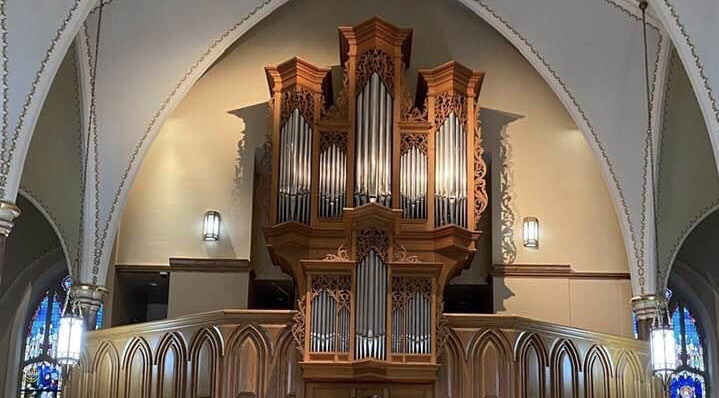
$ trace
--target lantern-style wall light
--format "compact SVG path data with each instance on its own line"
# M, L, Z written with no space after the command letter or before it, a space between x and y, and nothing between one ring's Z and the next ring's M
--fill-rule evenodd
M535 217L526 217L523 221L523 243L525 247L534 248L538 248L539 244L539 220Z
M653 373L663 380L665 388L677 366L677 359L676 344L672 325L664 304L660 304L651 329L650 340L650 344Z
M219 211L210 210L205 213L204 219L203 230L203 241L216 241L219 239L220 227L220 222L221 220Z
M85 324L77 306L73 303L69 309L66 301L64 314L61 318L58 333L58 338L56 346L56 360L60 365L69 366L75 366L79 361L83 347L85 330Z

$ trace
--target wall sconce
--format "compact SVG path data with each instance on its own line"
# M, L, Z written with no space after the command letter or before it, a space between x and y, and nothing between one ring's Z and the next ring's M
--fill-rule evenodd
M204 218L203 231L203 241L216 241L219 239L220 225L220 213L214 210L206 211Z
M83 347L83 341L85 330L85 323L78 310L75 303L70 304L70 308L68 308L68 303L66 302L64 314L61 318L58 333L58 337L55 354L57 362L61 365L68 366L75 366L79 361ZM70 301L68 293L67 301Z
M523 221L523 238L524 246L531 248L538 248L539 242L538 240L539 236L539 223L537 217L526 217Z

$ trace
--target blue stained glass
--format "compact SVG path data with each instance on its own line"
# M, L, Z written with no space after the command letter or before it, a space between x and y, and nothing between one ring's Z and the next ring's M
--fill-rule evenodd
M55 348L55 344L58 338L59 327L60 323L60 319L62 315L62 302L59 296L55 293L51 308L50 321L48 328L48 345L46 353L50 356L54 356Z
M687 371L682 371L673 376L670 383L671 398L703 398L705 395L705 384L703 376Z
M685 330L686 356L687 355L686 361L688 366L701 371L704 371L704 362L703 351L701 342L696 323L696 320L692 313L684 306L683 311Z
M674 339L675 341L678 364L683 364L682 357L682 342L681 319L681 313L679 308L676 308L672 313L672 324Z
M632 314L632 320L633 334L636 340L637 339L639 338L638 331L638 320L636 315L633 311Z
M24 368L21 383L21 397L56 396L61 390L61 371L60 367L45 361L28 364Z
M47 294L41 301L31 319L25 346L25 355L24 360L28 360L37 357L43 353L45 342L45 336L47 316L49 304L49 298Z
M105 306L101 305L96 314L96 330L101 329L103 325L104 319L104 307Z

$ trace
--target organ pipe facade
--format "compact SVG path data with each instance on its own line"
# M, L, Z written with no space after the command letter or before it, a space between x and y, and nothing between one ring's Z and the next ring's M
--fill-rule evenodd
M309 382L399 379L409 382L431 382L437 378L438 357L443 341L441 301L445 284L471 262L479 235L475 228L487 201L476 103L484 75L451 61L433 69L419 69L416 95L412 98L404 82L410 61L412 31L394 26L376 17L355 26L339 28L341 73L318 67L297 58L266 70L272 94L269 148L272 152L272 167L269 222L264 231L271 257L284 271L293 276L300 293L292 331L300 352L303 378ZM332 87L332 81L343 81L340 87Z

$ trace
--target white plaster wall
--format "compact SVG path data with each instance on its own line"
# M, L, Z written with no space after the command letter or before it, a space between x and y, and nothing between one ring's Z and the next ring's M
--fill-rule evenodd
M663 128L660 144L659 187L659 232L660 264L659 283L666 283L669 267L684 240L698 222L719 204L719 179L714 168L715 161L708 132L701 113L700 107L684 67L677 54L673 53L671 59L663 115Z

